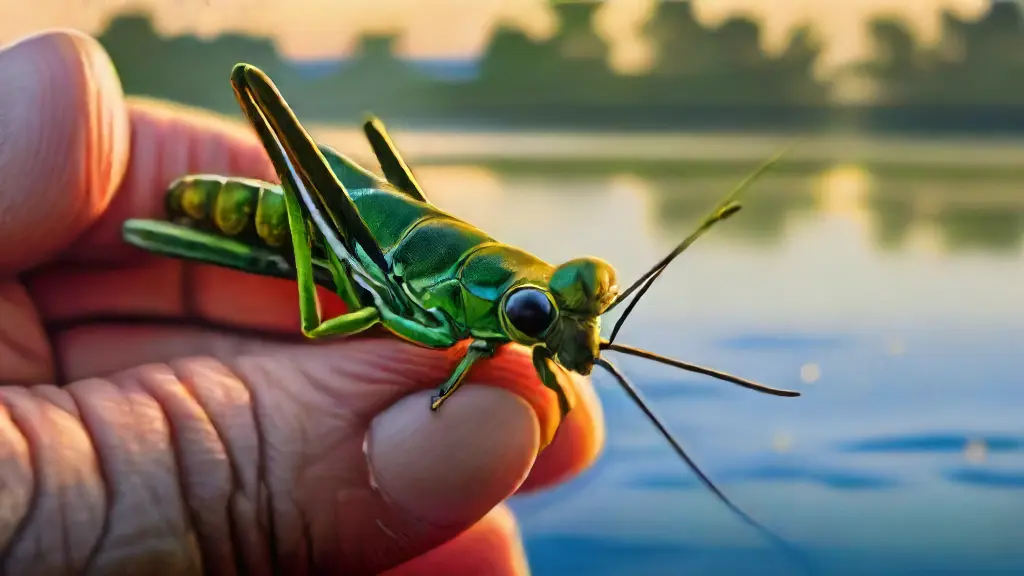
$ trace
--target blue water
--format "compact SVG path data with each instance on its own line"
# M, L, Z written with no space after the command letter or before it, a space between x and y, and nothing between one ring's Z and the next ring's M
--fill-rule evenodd
M797 399L771 397L631 358L616 358L709 476L744 510L795 545L822 574L1024 574L1024 190L1019 181L949 182L929 176L889 181L848 165L803 176L779 177L760 186L748 210L700 241L666 273L628 322L619 340L805 394ZM597 464L567 484L513 501L534 575L791 574L798 566L737 519L700 484L608 376L596 373L594 381L605 410L608 444ZM624 284L670 249L743 171L714 177L658 179L631 174L555 177L496 173L481 167L440 167L418 172L440 204L507 241L517 243L553 261L584 254L597 254L617 264Z
M709 340L684 335L665 352L712 359L740 374L756 374L766 382L786 381L804 358L816 358L823 375L797 400L758 397L747 391L662 373L636 379L704 469L743 508L805 551L826 574L1024 573L1024 389L1019 331L1016 350L1010 345L1011 334L996 331L952 334L904 331L906 351L895 357L868 332L837 340L835 335L788 337L757 333ZM608 378L598 377L599 392L606 409L610 445L596 466L571 484L515 502L534 574L696 574L793 573L794 567L721 506L674 457ZM781 429L792 443L785 451L771 445ZM984 446L982 454L971 455L967 446ZM965 352L964 341L969 339L977 349Z

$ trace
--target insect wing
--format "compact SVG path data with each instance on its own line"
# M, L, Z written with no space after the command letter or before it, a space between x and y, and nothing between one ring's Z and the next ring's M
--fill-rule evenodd
M318 147L331 169L344 187L348 190L355 190L369 188L381 189L387 187L388 181L382 178L360 166L351 159L325 144L319 144Z
M241 106L259 135L282 181L301 197L317 226L336 253L348 255L354 267L360 267L355 255L357 246L384 276L389 270L388 263L344 186L335 175L323 154L302 126L269 78L258 69L250 65L240 64L232 72L232 83Z

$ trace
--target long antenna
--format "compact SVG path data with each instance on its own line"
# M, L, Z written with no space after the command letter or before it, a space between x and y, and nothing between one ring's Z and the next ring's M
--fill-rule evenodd
M600 345L600 349L617 352L653 361L696 373L713 377L719 380L735 384L742 387L767 394L784 397L796 397L801 396L800 392L774 388L745 379L723 372L659 355L649 351L629 346L612 343L605 339Z
M786 540L758 522L735 504L718 488L690 457L661 420L650 408L638 389L610 362L602 358L598 358L595 363L602 367L616 380L645 415L649 419L705 487L709 489L719 500L744 522L753 528L781 551L803 567L807 572L811 572L808 560Z
M636 296L616 322L608 341L613 342L628 316L649 288L669 264L715 224L730 217L740 210L741 206L735 199L800 142L796 141L780 151L749 174L731 191L722 199L709 215L705 217L696 230L679 244L665 257L651 268L612 302L604 313L610 311L626 299L635 291L639 290Z

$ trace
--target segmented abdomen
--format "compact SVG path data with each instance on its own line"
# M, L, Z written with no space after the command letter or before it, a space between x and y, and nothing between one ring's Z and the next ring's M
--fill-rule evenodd
M230 178L213 175L190 175L179 179L172 183L166 195L166 210L171 219L195 228L204 229L230 237L251 240L258 240L271 247L281 247L289 244L290 239L286 208L281 187L263 181L243 178Z

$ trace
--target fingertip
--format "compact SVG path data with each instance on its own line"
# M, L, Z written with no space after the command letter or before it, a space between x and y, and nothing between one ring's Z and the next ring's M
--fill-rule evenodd
M590 382L581 377L575 377L574 381L577 397L577 404L560 425L552 442L539 455L528 477L519 488L520 493L542 489L564 481L578 474L591 466L598 458L604 446L606 435L602 409L596 393Z
M473 369L473 377L478 380L513 391L533 407L540 427L541 448L545 450L555 436L561 423L561 416L556 393L542 384L533 364L530 349L518 345L511 344L500 346L491 358L477 363ZM554 373L569 396L575 396L577 384L573 375L563 370L559 370ZM452 366L465 354L465 347L460 345L449 350L449 356L453 359Z
M522 543L518 525L511 511L503 504L494 509L476 524L450 541L404 564L384 572L382 576L428 576L439 574L450 576L526 576L530 574L526 553Z
M472 382L487 382L486 387L467 383L435 413L429 410L430 397L437 392L433 387L404 397L378 415L368 433L366 446L372 477L383 499L412 519L437 527L451 527L474 520L516 491L533 490L566 480L594 463L604 443L603 416L596 393L586 378L565 373L565 386L572 386L579 401L545 449L544 419L558 412L553 393L541 384L527 355L515 347L503 347L494 358L476 365L470 375ZM447 377L455 361L423 368L421 377L440 383ZM411 367L419 364L410 359L429 352L399 344L395 349ZM448 355L459 356L457 347ZM381 355L386 348L376 348Z
M539 429L535 413L529 403L510 391L496 387L467 385L436 411L429 410L429 403L434 391L423 391L406 396L376 417L367 435L366 450L373 481L382 498L394 509L410 521L445 529L470 525L514 492L526 477L533 463L540 445Z
M0 50L0 225L0 271L19 271L39 263L70 244L107 207L123 175L128 158L129 128L121 86L109 57L97 40L75 30L53 30L30 36Z

